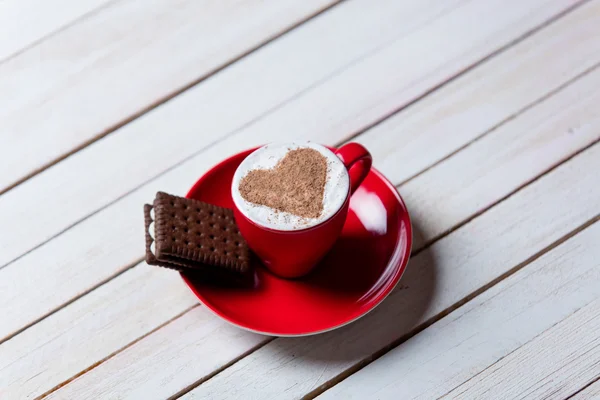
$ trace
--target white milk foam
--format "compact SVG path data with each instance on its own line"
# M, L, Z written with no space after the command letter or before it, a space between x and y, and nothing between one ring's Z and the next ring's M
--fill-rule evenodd
M287 231L305 229L317 225L333 216L343 205L348 195L349 189L349 175L343 162L330 150L318 144L311 142L298 143L294 142L291 143L275 143L266 145L250 154L239 166L235 172L232 184L232 195L234 202L239 210L252 221L262 226L273 229ZM251 171L257 169L272 169L288 152L300 148L310 148L316 150L327 159L327 174L323 200L323 210L319 218L305 218L285 212L279 211L267 206L250 203L243 198L239 190L239 182Z

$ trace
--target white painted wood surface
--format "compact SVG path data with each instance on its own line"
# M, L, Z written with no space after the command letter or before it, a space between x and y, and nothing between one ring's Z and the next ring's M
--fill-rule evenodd
M324 393L318 399L362 399L501 398L510 399L565 398L594 378L594 370L591 364L600 362L599 330L600 292L600 250L596 244L600 233L600 221L575 236L401 345ZM570 372L560 371L561 366L568 368ZM595 340L597 350L591 352ZM581 327L587 323L589 329Z
M327 29L346 35L346 31L328 20L329 13L310 23L288 43L285 37L225 71L158 109L22 184L0 197L0 224L14 226L14 232L0 243L0 265L6 264L165 170L230 132L240 127L230 113L250 115L243 123L255 121L235 133L239 148L277 139L283 131L295 136L309 136L323 141L335 135L342 139L388 114L477 61L529 31L570 6L562 0L533 0L508 8L499 0L474 0L447 12L442 16L422 26L385 46L392 38L389 34L379 50L360 59L353 58L325 74L320 67L307 68L306 73L312 77L317 72L317 82L300 73L301 82L289 81L290 64L300 53L301 61L297 65L324 65L330 69L328 48L339 46ZM297 42L299 47L315 44L318 50L308 58L293 44L297 37L305 39ZM356 19L345 19L349 31L356 32ZM364 16L365 8L351 3L355 15ZM394 0L390 13L404 11ZM78 171L93 171L85 180ZM258 117L274 107L276 111L263 118ZM337 61L339 52L331 51L332 61ZM37 200L39 193L47 194L42 203ZM406 59L420 59L419 63L406 63ZM290 93L288 86L301 86ZM389 15L383 7L377 14ZM381 26L381 20L374 18L375 26ZM23 221L35 221L35 228ZM396 18L393 26L403 26ZM335 76L324 79L340 68ZM344 46L356 46L352 40ZM273 94L264 87L275 88ZM261 141L254 137L261 132ZM279 86L279 81L290 82ZM273 103L273 95L279 99Z
M39 396L117 351L131 342L177 315L186 308L193 306L198 302L185 286L179 276L167 270L142 265L127 272L76 302L66 307L0 346L0 385L2 395L10 399L25 399Z
M223 398L377 397L517 398L594 398L598 389L598 253L600 192L596 170L600 169L600 116L598 111L600 78L600 0L580 1L536 0L508 6L500 0L392 1L347 0L245 57L235 58L337 2L333 0L270 3L253 0L178 2L123 0L83 1L63 11L35 0L3 1L0 32L23 31L17 40L0 39L0 94L0 129L0 153L11 168L0 168L0 193L12 182L68 152L75 153L0 196L0 224L11 227L15 237L0 234L0 398ZM255 144L278 139L313 139L330 145L343 142L367 129L355 138L372 150L377 166L399 186L415 222L415 255L400 286L374 313L340 330L311 338L274 339L241 331L210 315L188 291L175 273L142 264L141 207L158 190L181 194L206 170L224 157ZM129 124L127 120L209 74L205 80ZM122 122L126 125L80 151L76 148ZM230 61L234 64L213 75L215 68ZM2 51L16 52L2 63ZM21 28L10 16L23 15Z
M477 398L483 396L498 398L518 398L547 399L551 398L562 399L574 394L578 389L600 376L600 299L596 295L596 300L591 304L586 306L547 331L498 362L490 369L483 372L470 381L454 390L444 397L450 399ZM580 288L570 287L571 292L577 292ZM600 265L596 259L596 265ZM532 319L538 316L532 315Z
M195 384L217 370L267 341L267 337L246 332L221 321L200 305L158 331L159 333L150 335L71 383L64 388L49 395L48 399L96 398L109 398L121 396L126 398L155 399L167 398Z
M217 375L189 393L186 398L245 398L276 399L284 392L288 398L296 398L312 392L321 390L321 386L364 360L368 360L374 353L457 304L463 299L514 268L597 215L600 202L600 188L594 188L598 175L591 171L600 167L600 143L525 188L474 220L436 243L412 259L399 288L374 311L355 323L327 334L298 339L278 338ZM570 213L561 218L557 209L570 208ZM414 226L418 229L420 221L414 220ZM552 198L552 202L542 200Z
M95 215L47 244L0 270L0 312L4 317L4 322L0 328L0 338L5 338L112 276L141 257L139 229L142 219L138 205L152 197L155 190L171 190L177 193L184 193L200 172L206 170L212 163L236 150L233 146L236 140L232 138L212 148L213 159L198 158L192 165L186 164ZM567 126L575 125L583 112L590 107L590 99L581 99L582 107L573 107L561 114L560 123L548 132L540 128L531 134L527 122L511 123L508 129L489 135L500 140L487 139L467 151L467 155L450 165L467 174L461 185L472 179L472 187L460 197L474 200L460 208L463 215L481 211L485 199L495 201L570 154L599 136L592 128L569 136ZM556 99L534 112L527 113L527 118L536 122L573 101L573 94L590 92L595 96L598 85L598 72L593 73L563 92L556 95ZM438 174L402 188L404 196L430 198L432 193L421 193L425 190L440 190L438 199L453 196L452 185L443 181L456 182L451 178ZM553 64L564 57L556 52L541 51L539 59L529 53L530 48L529 39L516 47L517 53L528 55L517 83L535 81L535 74L526 72L546 64ZM558 30L548 28L531 38L543 50L568 28L586 27L580 17L589 10L583 9ZM522 168L522 174L512 174L499 181L496 187L480 187L487 172L495 179L494 170L504 162L506 167L517 169L522 159L534 158L540 162ZM465 219L457 216L458 211L449 208L449 217L445 216L447 204L439 201L433 207L436 211L428 220L439 218L445 222L427 230L446 230ZM512 52L499 56L484 66L485 70L501 71L520 59ZM415 165L430 157L428 140L421 140L421 147L413 146L414 154L427 155L404 159L406 165ZM546 77L548 85L554 77L558 85L573 77L579 70L565 67ZM430 121L430 126L423 126L422 138L436 137L438 124L433 111L421 117ZM467 136L442 143L435 148L441 154L452 151L455 147L467 144L471 137ZM479 153L492 155L488 161L488 172L481 170L475 178L470 164L478 161ZM591 45L577 47L573 57L596 52L600 62L600 50ZM477 81L459 79L456 83L461 85L461 93L478 86ZM431 204L420 208L418 200L410 212L427 217ZM493 146L505 147L507 143L512 146L504 153L514 152L515 158L511 159L494 151ZM388 154L379 146L372 149L376 161ZM457 88L455 84L439 92L451 96ZM389 133L377 128L383 138L389 138L388 148L394 143ZM547 141L551 151L530 144ZM498 118L505 119L512 115L514 108L509 108ZM430 105L428 97L422 101L434 109L438 95ZM280 137L293 138L299 136L282 132ZM463 112L468 113L472 103L465 103ZM427 232L423 230L414 237L420 239ZM481 99L493 102L492 94L487 98L482 95ZM262 140L261 132L257 132L254 140ZM335 137L330 140L321 139L329 144L335 144ZM476 108L471 115L473 120L478 118ZM530 92L543 96L541 89ZM88 259L83 269L80 259ZM24 292L32 293L26 297L19 295ZM514 102L521 96L516 92ZM79 244L75 249L72 245L74 241ZM457 103L464 99L456 96ZM25 274L28 279L18 279ZM543 34L545 41L538 39Z
M570 400L592 400L600 398L600 378L597 378L597 380L589 386L585 388L578 393L571 397Z
M582 148L600 140L600 67L554 95L465 148L458 157L452 157L437 168L432 169L403 186L406 203L419 205L411 209L411 217L419 223L419 231L413 235L414 246L419 247L493 204L533 179L566 159ZM402 163L398 162L399 169Z
M85 16L90 16L112 0L55 0L51 1L39 0L2 0L0 4L0 63L20 52L24 51L36 43L45 39Z
M0 92L9 92L12 96L0 97L0 128L3 132L0 157L10 168L0 170L0 190L92 139L112 129L214 71L336 2L336 0L278 1L237 0L233 1L178 1L174 4L172 0L121 0L109 4L101 10L58 33L50 40L42 42L0 65ZM169 130L160 133L169 138ZM24 152L35 156L22 157ZM110 164L103 159L97 162Z

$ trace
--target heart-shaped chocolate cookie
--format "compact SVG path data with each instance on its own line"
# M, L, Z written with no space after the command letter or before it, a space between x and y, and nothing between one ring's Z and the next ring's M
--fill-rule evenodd
M301 148L299 149L291 150L277 163L273 169L265 170L251 170L240 182L239 189L240 193L245 200L252 203L267 206L276 210L286 212L304 218L318 218L323 210L323 200L325 185L327 177L327 159L316 150L309 148Z

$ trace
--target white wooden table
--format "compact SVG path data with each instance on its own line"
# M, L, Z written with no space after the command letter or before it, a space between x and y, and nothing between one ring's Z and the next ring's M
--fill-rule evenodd
M341 399L600 399L600 0L301 0L0 0L0 370L0 399L167 399L277 399L298 398ZM240 149L275 140L306 139L333 145L356 140L371 149L377 167L393 181L409 206L416 233L412 259L398 287L376 310L357 322L333 332L307 338L270 338L242 331L207 313L184 285L178 274L143 263L142 206L160 190L182 195L206 169Z

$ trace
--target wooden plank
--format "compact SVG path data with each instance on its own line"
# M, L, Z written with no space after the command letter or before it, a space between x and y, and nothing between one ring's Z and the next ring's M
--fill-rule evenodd
M600 298L596 300L523 346L464 384L453 390L442 398L447 399L479 398L483 395L489 398L499 398L503 396L509 398L548 399L550 398L563 399L578 391L583 386L600 375ZM539 318L539 315L530 315L532 320ZM581 290L570 286L573 291ZM600 266L596 258L596 267ZM597 273L596 282L600 278ZM599 230L596 237L600 237Z
M334 36L356 34L356 23L365 15L365 7L353 8L353 12L361 18L344 18L346 25L332 24L328 17L344 11L343 4L294 35L288 36L234 66L160 108L58 164L0 197L0 224L14 227L12 234L0 243L0 264L7 263L113 201L187 156L192 155L208 143L237 128L240 121L256 121L235 133L237 148L280 138L282 131L293 137L315 138L322 141L342 139L352 132L362 129L477 61L569 7L561 0L539 0L524 2L517 7L506 7L501 0L479 1L469 2L396 41L357 62L355 57L339 66L340 50L328 52L329 47L339 48L340 43L331 41ZM300 53L303 58L296 64L311 67L290 81L289 69ZM319 84L331 71L332 63L343 69L333 78ZM377 14L395 14L398 8L391 6ZM257 116L273 107L277 109L262 119ZM309 62L303 50L308 44L312 50ZM42 203L37 200L40 192L49 194ZM82 180L80 171L89 172L89 179ZM478 21L474 26L464 23L465 19ZM295 97L282 106L286 95ZM405 63L412 58L421 60L417 63ZM375 26L380 26L381 20L373 18ZM396 17L392 25L402 26ZM311 84L316 86L298 95ZM161 148L160 158L156 154L156 148ZM236 109L235 118L229 113ZM286 82L277 86L272 82Z
M318 394L347 371L368 360L377 352L440 315L486 285L502 276L597 215L600 201L600 189L594 183L597 179L593 171L600 167L600 143L551 172L448 236L438 241L412 259L399 287L375 310L357 322L327 334L304 338L279 338L259 349L188 393L186 399L209 398L246 398L277 399L284 392L288 398L298 398L308 394ZM413 220L415 228L419 230L419 220ZM570 213L558 213L567 208ZM540 201L549 198L553 201ZM395 369L389 372L395 375Z
M600 221L591 226L476 298L321 395L321 399L345 398L350 399L376 398L380 399L453 398L473 399L480 398L564 398L594 378L591 363L600 361L600 351L588 352L594 341L598 341L599 318L594 319L600 309L600 250L596 244L600 233ZM571 369L567 374L563 368Z
M160 189L179 193L184 192L199 171L204 171L223 154L235 151L235 146L240 144L234 139L225 141L212 149L212 155L197 159L166 175L153 184L145 186L124 199L87 220L50 242L0 271L0 312L4 317L0 332L0 338L9 337L15 333L114 275L140 258L141 238L138 233L143 220L139 209L140 205L152 198L156 190ZM565 119L553 131L533 130L531 134L522 135L530 130L524 123L518 126L524 130L513 131L516 127L505 130L498 134L499 140L486 141L476 147L464 161L453 167L466 171L467 176L472 176L470 162L478 157L478 152L494 154L490 146L507 147L519 156L509 160L517 167L522 158L535 158L541 161L535 165L521 168L520 174L514 174L500 182L496 188L469 187L472 193L478 190L476 198L497 200L532 177L587 144L598 136L589 132L583 132L575 137L566 137L559 128L579 118L579 114L560 114L561 100L567 104L575 101L583 112L590 107L589 100L582 93L594 89L593 80L587 79L542 110L532 119L538 123L538 119L547 114L558 113ZM515 53L509 52L494 61L494 71L501 70L514 61ZM533 64L539 65L553 62L558 53L542 51L539 59L528 56ZM546 154L531 144L540 141L551 143L553 151ZM557 80L571 78L566 72L576 73L577 69L566 68L555 76ZM508 160L502 152L490 158L499 165ZM539 33L550 40L558 34L554 29ZM413 213L427 213L427 208L419 207L418 202L411 209ZM581 87L585 90L578 96L583 103L577 103L572 94ZM468 212L479 212L478 204L469 204ZM584 26L577 15L572 21L575 26ZM418 154L428 155L428 146L418 149ZM445 206L440 200L435 208L441 213ZM532 65L522 64L525 71L534 69ZM520 52L527 55L530 46L524 42L525 51ZM469 79L464 79L466 85L477 85ZM373 151L376 159L381 155L378 148ZM411 196L411 190L401 190L405 196ZM447 194L441 191L436 198L443 199ZM522 75L522 81L529 81L532 76ZM523 137L511 144L515 135ZM441 227L446 230L453 225L449 224ZM82 259L87 260L83 269L81 264ZM579 47L584 54L590 52ZM415 189L420 190L418 182ZM553 55L547 59L546 54Z
M398 184L407 180L517 114L579 73L598 64L600 57L600 27L597 21L600 16L600 2L593 1L584 5L523 42L512 47L496 58L492 59L433 93L400 113L393 116L354 139L376 153L375 166L393 182ZM402 143L391 147L390 143ZM558 54L569 54L563 58ZM423 153L425 147L428 151Z
M20 51L43 39L57 31L73 23L77 20L98 10L111 0L56 0L51 2L42 0L5 0L0 3L0 63Z
M292 397L298 397L316 388L379 349L445 309L555 241L595 215L600 197L600 188L593 186L595 165L600 166L600 145L596 145L467 225L441 240L412 260L401 287L406 289L397 291L373 313L358 322L338 331L309 338L295 339L277 339L200 386L201 393L212 396L226 387L241 395L242 389L234 382L244 382L243 394L268 398L270 394L275 397L285 391ZM161 363L167 369L183 368L176 358L165 359L171 345L167 339L175 334L171 331L165 332L161 328L151 336L154 343L162 343L149 354L143 340L56 392L57 397L72 398L83 395L93 397L102 393L104 382L125 364L138 371L133 381L115 378L117 382L111 387L114 393L129 393L153 382L160 382L162 378L161 370L144 371L143 365ZM195 381L188 375L182 377L181 386L189 386L205 378L202 358L191 355L180 362L202 372L198 374ZM565 207L575 210L574 215L556 215L556 210ZM556 201L539 206L539 197L553 197ZM157 398L171 395L154 387ZM250 347L237 348L239 356L246 353ZM522 232L522 236L510 235L509 231ZM402 321L395 325L389 325L386 321ZM325 370L320 360L327 360ZM195 330L196 326L190 326L186 329ZM30 330L38 330L35 324Z
M580 392L569 398L569 400L592 400L600 398L600 377L589 386L580 391Z
M123 0L115 2L0 65L0 92L14 94L0 98L0 125L3 135L0 157L9 168L0 169L0 191L67 154L77 147L106 133L225 65L336 2L338 0L279 1L235 0L225 1L203 0L180 0L175 5L169 0ZM36 157L23 157L24 152Z

